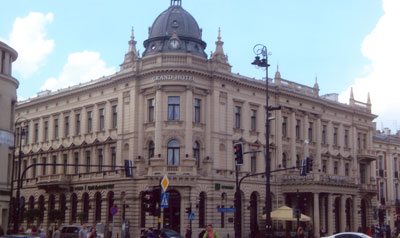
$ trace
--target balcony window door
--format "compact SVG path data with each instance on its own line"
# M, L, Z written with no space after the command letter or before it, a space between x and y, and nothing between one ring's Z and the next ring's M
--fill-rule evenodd
M174 166L179 165L180 146L179 142L175 140L170 140L172 141L168 142L168 152L167 157L168 155L167 161L168 159L167 164L170 166Z

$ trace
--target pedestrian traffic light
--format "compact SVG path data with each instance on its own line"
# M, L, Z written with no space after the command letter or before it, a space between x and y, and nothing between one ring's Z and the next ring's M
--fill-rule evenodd
M310 173L312 170L312 164L313 160L309 157L307 157L306 160L306 173Z
M186 213L189 214L193 213L192 212L192 208L191 207L187 207L186 209Z
M239 142L241 143L238 143L234 144L234 150L236 165L242 165L243 163L243 143Z
M133 177L132 161L130 160L125 160L124 163L126 177Z

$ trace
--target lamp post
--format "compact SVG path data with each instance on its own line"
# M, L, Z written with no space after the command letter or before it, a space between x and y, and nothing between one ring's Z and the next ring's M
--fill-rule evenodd
M266 142L266 151L264 154L265 159L266 191L265 205L266 215L266 237L268 238L272 237L272 229L271 212L272 208L271 205L270 182L270 174L271 170L270 165L269 140L270 126L269 120L268 91L268 67L270 66L268 63L268 54L267 47L261 44L258 44L254 46L253 50L256 55L255 60L251 64L255 65L259 67L265 68L266 72L266 132L265 136Z

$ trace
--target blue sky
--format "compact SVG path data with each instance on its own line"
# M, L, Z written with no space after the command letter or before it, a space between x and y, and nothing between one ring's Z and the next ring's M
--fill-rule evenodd
M399 49L400 0L253 0L249 1L227 0L182 0L182 6L194 16L203 31L203 40L208 44L206 50L209 55L214 49L219 27L221 27L222 39L225 43L224 48L234 72L251 77L262 78L266 73L250 64L254 58L253 46L258 43L266 44L272 54L269 59L271 64L269 76L273 77L278 63L282 78L313 87L317 75L321 93L339 93L341 101L348 103L349 88L353 87L356 100L367 102L367 92L371 93L373 112L380 115L377 121L379 130L382 126L400 130L400 97L395 94L400 81L396 66L400 65ZM97 0L63 1L41 0L16 0L1 4L5 7L0 16L0 40L9 44L19 52L19 57L14 66L14 75L21 83L18 92L19 99L27 99L46 87L54 89L67 86L64 82L77 83L100 77L118 71L128 47L128 43L133 26L138 50L143 53L143 41L148 37L148 28L159 14L170 6L170 0L117 0L111 1Z

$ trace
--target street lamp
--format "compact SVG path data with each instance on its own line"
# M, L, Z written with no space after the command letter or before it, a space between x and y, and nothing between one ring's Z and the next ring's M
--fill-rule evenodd
M266 142L266 151L264 154L265 159L266 189L265 207L266 209L266 237L268 238L272 237L272 229L271 212L272 208L271 205L270 182L270 174L271 170L270 165L269 140L270 126L269 120L268 91L268 67L270 66L268 63L268 54L267 47L261 44L254 45L253 51L256 55L255 60L251 64L255 65L259 67L265 68L266 72L266 132L265 136Z

